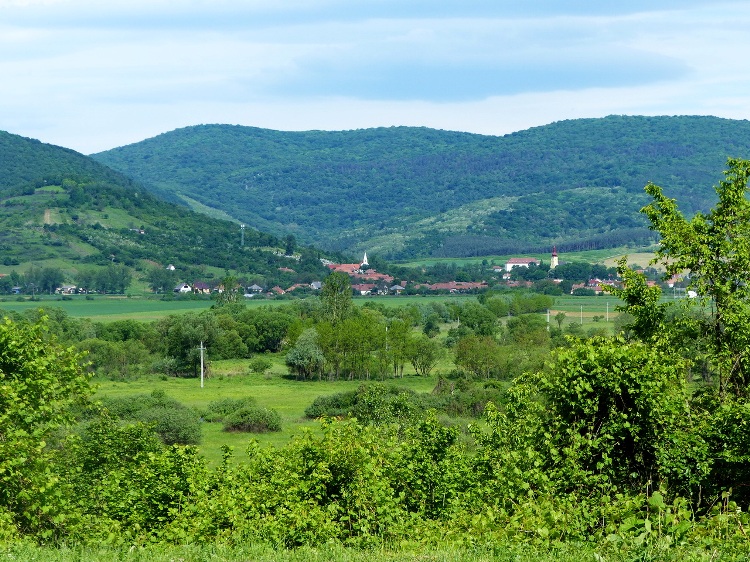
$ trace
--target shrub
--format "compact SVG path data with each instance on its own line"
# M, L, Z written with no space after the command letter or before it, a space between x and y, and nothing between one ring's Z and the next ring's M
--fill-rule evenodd
M272 368L272 362L265 357L261 356L256 356L250 361L249 366L249 372L262 375Z
M201 435L200 421L196 412L186 407L182 403L167 396L163 390L156 390L149 394L145 394L119 398L103 399L103 404L110 414L124 421L138 421L152 425L155 431L165 444L199 444Z
M264 408L256 407L243 407L227 416L224 422L224 431L249 432L255 433L276 432L281 430L281 418L277 411Z
M178 444L182 445L199 444L201 439L201 432L200 423L195 413L187 408L172 409L161 406L157 406L139 412L138 420L153 426L154 430L166 445Z
M223 422L226 417L238 410L255 406L256 402L254 398L250 397L242 398L226 398L209 403L207 410L203 415L204 419L209 422Z

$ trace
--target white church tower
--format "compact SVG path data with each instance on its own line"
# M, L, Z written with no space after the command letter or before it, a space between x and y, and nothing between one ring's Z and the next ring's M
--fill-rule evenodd
M550 264L550 269L555 269L558 265L559 264L557 251L556 250L556 246L553 246L553 247Z
M369 265L366 252L365 251L363 259L361 263L362 266L369 266Z

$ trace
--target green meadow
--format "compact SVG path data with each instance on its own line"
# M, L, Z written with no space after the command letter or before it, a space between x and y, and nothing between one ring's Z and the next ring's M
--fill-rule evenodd
M236 455L240 456L252 439L264 444L282 445L295 435L306 429L317 430L319 423L304 417L304 411L317 396L355 390L364 382L359 380L317 381L299 381L288 375L283 356L275 354L272 358L273 368L265 375L252 374L248 372L248 360L228 360L212 362L202 388L198 378L146 377L125 382L117 381L95 381L97 389L97 398L110 397L123 397L163 390L167 395L199 411L204 410L210 402L228 398L253 397L257 402L258 406L276 410L282 418L282 431L262 434L233 433L223 431L221 423L202 423L202 440L199 450L214 465L221 460L223 444L233 447ZM416 392L431 392L436 385L438 374L448 372L453 364L445 360L431 377L418 377L408 366L403 378L388 379L387 384L407 388Z

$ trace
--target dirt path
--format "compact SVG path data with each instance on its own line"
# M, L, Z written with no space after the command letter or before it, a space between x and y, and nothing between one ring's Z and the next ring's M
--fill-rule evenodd
M43 218L44 224L51 224L51 210L49 209L45 209L44 214L44 220Z

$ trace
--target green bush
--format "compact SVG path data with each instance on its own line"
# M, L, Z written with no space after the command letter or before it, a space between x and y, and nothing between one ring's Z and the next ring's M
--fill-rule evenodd
M152 426L164 443L168 445L178 444L182 445L199 444L201 439L200 421L192 410L186 408L172 409L161 406L156 406L139 412L137 419Z
M155 431L165 444L199 444L201 436L200 421L198 414L178 401L169 397L161 390L157 390L149 394L145 394L119 398L103 399L103 404L110 414L124 421L138 421L152 425Z
M281 420L280 416L276 410L249 406L235 411L224 419L224 431L247 432L257 433L274 432L281 431Z
M226 398L219 400L210 402L206 411L203 415L204 420L210 422L223 422L225 418L240 409L252 407L256 405L256 400L251 397L244 397L242 398Z

